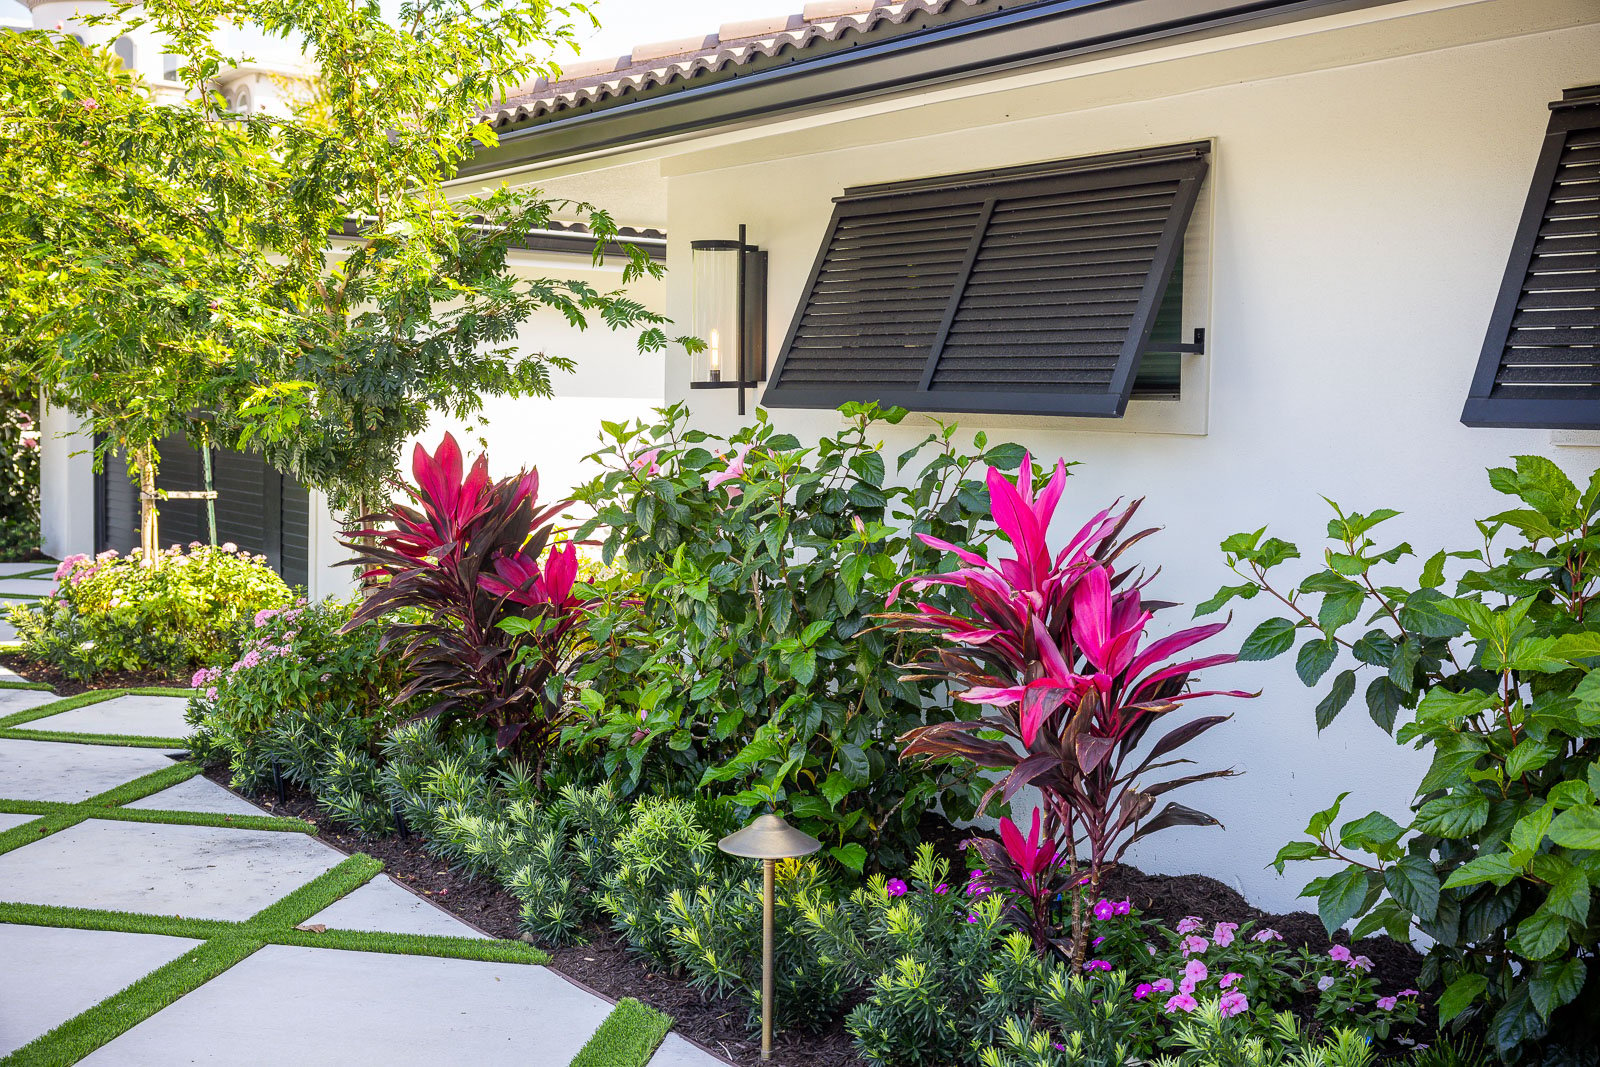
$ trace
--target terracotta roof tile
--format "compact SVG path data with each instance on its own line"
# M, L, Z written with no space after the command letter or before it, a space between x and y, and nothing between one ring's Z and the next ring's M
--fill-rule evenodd
M814 0L798 15L748 19L724 24L718 33L636 46L629 56L576 62L565 68L560 79L551 83L541 78L511 93L498 107L487 109L484 116L496 126L506 126L560 112L587 108L648 91L687 87L689 81L828 43L843 42L853 36L886 34L934 22L943 23L998 9L1001 0Z

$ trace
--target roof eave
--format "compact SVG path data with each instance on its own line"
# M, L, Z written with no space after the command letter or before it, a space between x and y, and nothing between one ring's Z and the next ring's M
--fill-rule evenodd
M460 175L477 178L500 170L590 155L752 120L778 116L1118 49L1168 43L1176 39L1211 36L1393 2L1397 0L1056 0L972 17L774 67L741 73L735 66L713 80L697 79L645 91L612 104L587 106L547 115L499 131L499 144L480 147Z

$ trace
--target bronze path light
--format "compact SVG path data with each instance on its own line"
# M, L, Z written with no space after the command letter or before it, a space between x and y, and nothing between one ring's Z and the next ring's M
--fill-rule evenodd
M761 1059L766 1060L771 1056L772 1025L775 888L776 862L781 859L798 858L812 854L821 848L821 841L789 825L780 815L769 813L758 817L748 826L721 839L717 846L725 853L739 857L762 860L763 866L763 898L762 1027Z

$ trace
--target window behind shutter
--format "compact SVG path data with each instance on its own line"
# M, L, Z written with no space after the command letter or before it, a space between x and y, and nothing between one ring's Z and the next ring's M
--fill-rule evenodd
M1207 164L1208 145L1193 145L851 190L837 200L834 216L762 402L769 406L832 407L849 400L871 400L925 410L1121 416L1155 326Z
M1600 429L1600 88L1569 90L1552 108L1552 116L1462 419L1469 426Z

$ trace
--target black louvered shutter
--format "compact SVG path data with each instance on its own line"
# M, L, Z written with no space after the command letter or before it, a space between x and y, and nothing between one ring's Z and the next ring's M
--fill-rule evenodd
M762 402L771 407L832 407L849 400L870 400L922 410L1120 416L1125 409L1206 170L1208 145L1193 145L847 191L836 210Z
M1531 188L1462 417L1471 426L1600 429L1600 86L1569 91L1555 104Z

